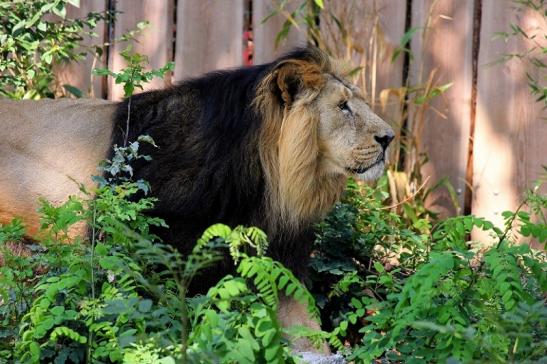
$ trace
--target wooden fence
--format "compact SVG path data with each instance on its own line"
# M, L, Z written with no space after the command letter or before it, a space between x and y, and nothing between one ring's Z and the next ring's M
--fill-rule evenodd
M433 101L432 107L438 112L429 112L420 136L421 147L430 157L423 170L432 183L446 175L457 192L459 201L465 210L502 224L501 211L517 207L523 192L539 175L547 160L547 130L545 123L546 113L530 94L525 72L537 72L523 61L496 62L506 54L526 51L532 44L519 37L507 42L493 37L498 32L508 31L510 24L517 24L527 31L547 30L544 20L515 9L512 0L344 0L342 4L352 12L354 27L362 26L371 10L375 8L382 38L383 59L375 68L364 72L374 72L375 100L379 100L381 89L400 87L434 70L438 84L454 83L447 93ZM303 45L306 41L306 29L293 30L277 50L274 46L276 36L285 21L284 15L276 15L263 24L262 20L275 8L270 0L81 0L81 8L70 8L69 16L80 16L90 11L101 11L114 8L122 12L108 29L99 28L98 32L106 42L133 28L138 21L147 20L151 22L134 48L139 52L148 55L151 67L159 68L169 61L175 61L175 72L163 81L154 81L146 88L158 88L175 81L215 69L243 65L244 32L252 27L254 39L254 63L258 64L272 60L277 55L295 45ZM407 29L428 25L427 39L416 34L410 44L414 60L406 66L401 57L396 63L389 62L390 56ZM91 59L62 70L65 81L83 89L89 88ZM98 79L93 82L94 95L118 100L123 93L117 85ZM98 62L115 70L124 67L118 52L126 46L119 42L111 47L108 58ZM446 193L439 190L428 202L449 213L454 213ZM392 121L393 110L378 110L388 121ZM356 40L366 49L371 39L364 36ZM326 4L341 4L341 0L326 0Z

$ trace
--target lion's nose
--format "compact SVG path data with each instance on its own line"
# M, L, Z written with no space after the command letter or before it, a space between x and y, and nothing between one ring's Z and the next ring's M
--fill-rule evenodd
M394 136L393 132L390 131L385 134L381 135L378 135L374 136L374 138L382 147L384 151L385 151L391 142L394 138Z

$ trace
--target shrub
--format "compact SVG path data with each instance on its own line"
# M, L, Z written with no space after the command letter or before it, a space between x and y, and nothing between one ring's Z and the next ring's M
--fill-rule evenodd
M80 3L79 1L63 0L48 1L44 0L19 0L15 1L0 1L0 96L16 99L36 99L53 96L57 91L53 84L55 77L52 66L59 63L81 60L89 52L94 53L101 50L87 48L82 45L83 37L96 37L94 30L98 22L106 20L110 14L100 13L89 13L85 18L73 19L66 17L67 5ZM67 91L80 94L79 90L69 85L65 85Z
M152 197L136 197L138 193L146 195L149 186L143 181L134 182L124 175L130 172L127 161L146 157L139 154L138 143L134 142L125 147L116 147L117 160L105 162L104 169L111 178L97 178L101 182L93 197L83 200L72 197L59 207L42 200L42 238L40 246L32 246L33 254L17 255L12 248L14 242L21 241L24 231L19 219L0 227L0 252L5 259L0 271L0 293L2 297L0 335L0 358L7 361L31 363L46 362L112 362L166 363L183 362L264 363L295 362L276 316L281 293L307 304L312 315L318 317L313 298L292 273L277 262L263 256L267 248L266 236L260 229L215 225L206 230L189 256L183 257L176 249L162 243L150 231L150 226L167 227L162 220L144 214L156 201ZM204 295L189 297L188 288L195 277L223 257L224 250L229 251L236 264L236 275L223 278ZM71 226L82 221L87 222L91 228L90 241L78 239L69 244L64 244ZM248 256L249 251L255 252L257 256Z
M312 267L315 272L312 289L323 308L323 319L333 327L331 334L340 342L345 341L349 359L367 363L380 358L389 362L415 363L466 362L503 363L545 360L547 313L544 299L547 288L545 252L536 251L525 245L516 244L517 234L534 237L543 244L547 239L544 217L533 217L522 209L527 205L532 213L543 211L547 206L547 198L537 193L539 187L529 192L525 202L517 211L504 213L508 227L503 232L484 219L473 216L460 216L440 221L432 227L427 221L418 220L411 228L401 224L401 219L383 206L380 200L388 195L381 190L351 183L345 200L336 206L331 214L319 227ZM489 247L479 243L468 241L471 231L476 228L490 231L497 243Z

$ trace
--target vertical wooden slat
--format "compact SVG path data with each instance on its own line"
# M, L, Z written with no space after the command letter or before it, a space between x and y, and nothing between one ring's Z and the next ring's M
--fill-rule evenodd
M480 48L479 54L477 111L474 144L474 161L472 213L486 217L503 227L503 219L501 213L506 210L514 210L521 200L523 191L540 175L543 165L547 163L547 130L543 119L547 118L547 111L542 109L542 104L535 102L527 86L526 71L536 76L538 70L526 63L517 59L495 64L506 54L523 54L532 45L521 37L513 38L508 42L492 39L496 32L508 31L510 24L517 24L527 32L536 33L533 28L543 25L543 34L547 31L547 27L541 18L536 18L529 12L516 12L512 2L504 0L483 0ZM484 233L476 232L473 237L479 239L484 238Z
M253 0L253 26L254 48L254 57L253 55L254 64L260 64L272 61L285 52L297 46L306 46L306 31L303 25L300 30L294 27L290 31L286 39L280 42L277 48L275 45L275 40L277 35L282 28L286 20L286 16L279 14L272 16L265 22L262 21L275 10L276 6L277 0ZM296 4L298 3L294 2L286 6L286 11L293 11Z
M178 0L177 11L177 27L175 80L180 80L186 77L195 76L213 70L238 66L242 64L243 37L243 17L244 7L243 0L225 0L221 1L209 0L196 1L190 0Z
M150 25L137 37L137 42L133 42L134 45L133 50L138 53L148 56L149 62L149 68L156 69L162 67L167 63L172 60L173 24L173 0L116 0L116 10L122 12L117 17L114 27L114 38L118 38L128 31L135 29L137 23L141 21L149 21ZM121 69L126 65L119 53L126 48L127 43L123 42L114 45L111 49L109 67L112 70L117 71ZM109 86L109 99L118 100L123 97L123 89L121 85L117 85L111 80ZM144 87L146 90L151 89L163 88L170 80L162 80L156 78Z
M419 149L427 154L429 161L422 169L424 177L430 176L430 186L446 176L457 192L460 208L463 207L465 186L466 167L468 155L469 135L473 73L472 74L473 0L413 0L412 5L412 27L423 27L427 25L429 16L429 27L415 34L412 43L412 52L414 57L409 74L412 86L427 82L434 71L433 83L437 85L443 85L451 82L452 86L441 96L433 99L423 121L422 128L418 127ZM447 190L443 188L433 192L426 203L444 216L460 212L454 208ZM417 124L410 127L416 128Z
M93 76L93 89L90 88L92 67L104 67L103 59L99 57L93 65L93 54L88 54L85 59L78 62L74 62L57 66L55 71L57 75L57 81L60 86L67 84L75 87L81 90L85 96L91 96L99 98L104 97L102 94L102 78L97 76ZM106 0L97 0L95 1L81 1L79 8L71 5L67 5L67 18L81 18L86 17L89 12L104 12L106 9ZM104 43L105 27L105 22L98 22L94 31L98 37L87 37L82 41L83 46L100 45Z

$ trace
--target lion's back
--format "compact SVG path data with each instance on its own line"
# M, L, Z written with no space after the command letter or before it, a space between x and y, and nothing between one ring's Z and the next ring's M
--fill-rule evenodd
M109 148L112 129L112 120L115 107L114 103L101 100L77 99L59 99L61 100L20 101L0 100L0 125L2 129L0 136L0 223L5 223L16 216L23 217L31 235L37 231L39 224L39 218L36 212L38 197L43 197L55 203L63 202L70 195L78 194L78 183L91 184L90 176L99 173L96 169L98 162L104 159Z

